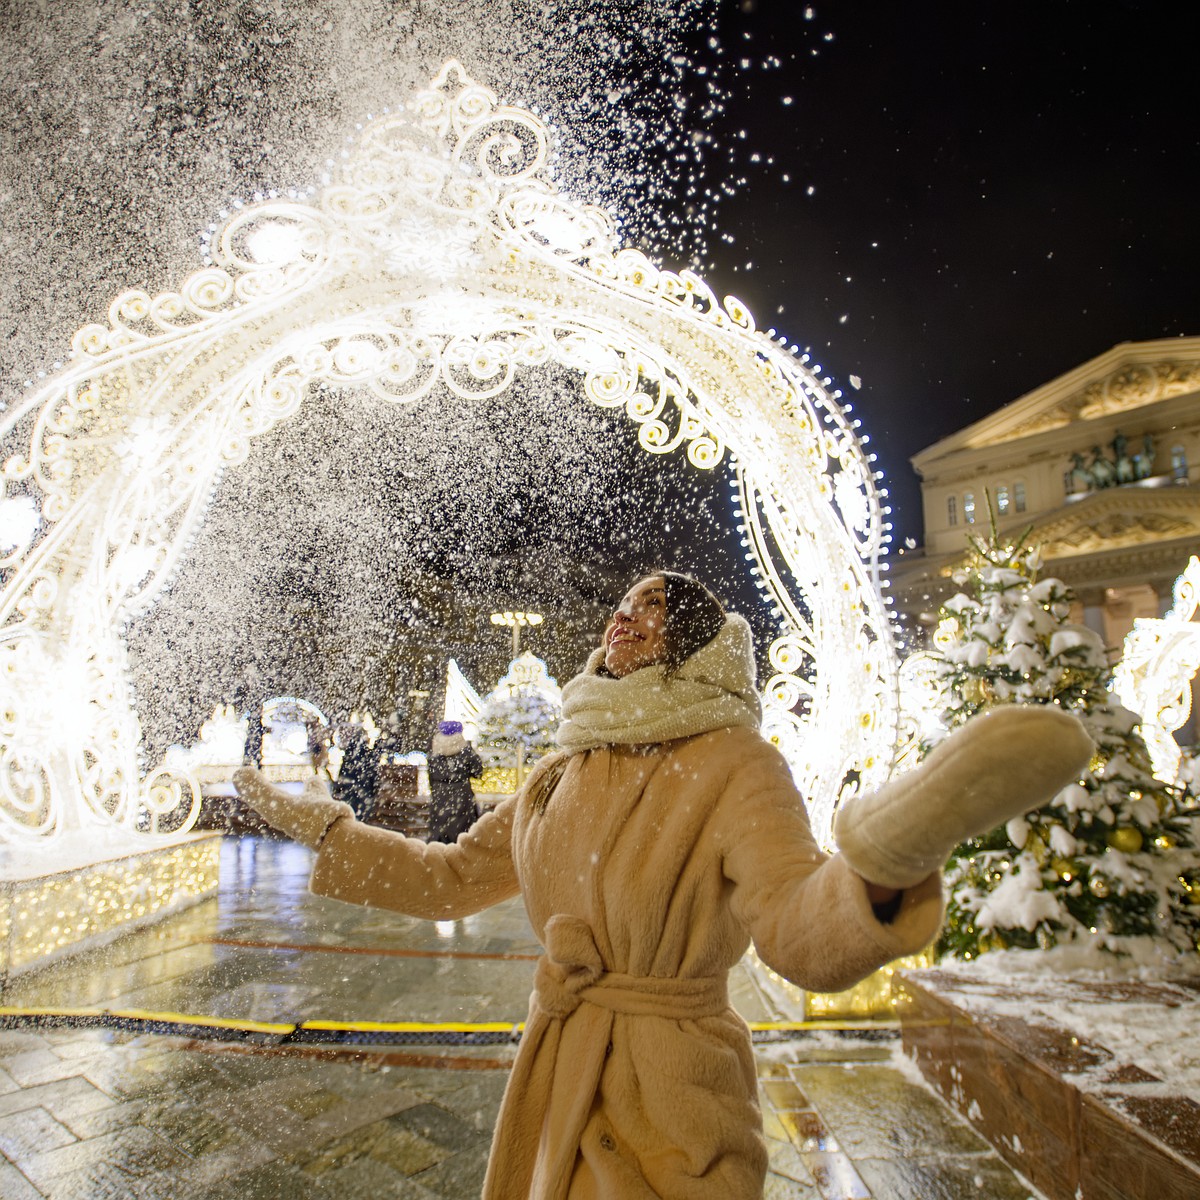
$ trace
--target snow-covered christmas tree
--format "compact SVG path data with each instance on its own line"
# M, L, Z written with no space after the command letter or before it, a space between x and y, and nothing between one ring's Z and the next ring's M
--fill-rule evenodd
M515 767L519 776L524 769L555 748L554 736L561 718L561 693L554 679L549 676L544 662L527 651L511 663L508 672L486 698L479 715L479 751L485 764Z
M948 912L938 951L965 960L999 948L1044 949L1072 944L1143 958L1189 954L1200 939L1200 877L1196 852L1196 811L1190 790L1155 779L1136 715L1116 702L1107 687L1110 674L1102 641L1091 629L1068 622L1072 593L1058 578L1037 579L1039 552L999 537L993 524L989 540L973 539L974 559L958 581L974 594L959 593L944 605L934 656L942 679L942 732L931 738L926 751L950 730L988 708L1005 704L1055 704L1080 716L1098 747L1086 773L1041 809L960 846L947 866Z

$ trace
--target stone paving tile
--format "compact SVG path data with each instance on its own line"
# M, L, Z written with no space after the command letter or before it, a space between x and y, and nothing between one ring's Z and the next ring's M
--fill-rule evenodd
M34 1107L7 1114L0 1126L0 1152L14 1160L24 1159L39 1152L73 1144L79 1139L43 1108Z
M336 1192L339 1200L416 1200L434 1200L435 1194L419 1184L416 1177L410 1178L399 1175L384 1163L368 1156L340 1165L335 1178ZM477 1193L463 1193L464 1200L473 1195L477 1197Z
M41 1194L17 1168L0 1157L0 1196L7 1200L41 1200Z
M769 1171L785 1180L812 1188L812 1177L796 1147L789 1142L767 1138Z
M273 1152L256 1139L241 1136L216 1151L206 1152L201 1159L168 1171L153 1173L130 1183L130 1200L189 1200L214 1189L229 1200L240 1198L241 1193L229 1186L227 1181L247 1171L257 1169L275 1161Z
M61 1059L45 1046L37 1048L25 1050L4 1058L3 1065L8 1074L23 1088L66 1078L77 1073L77 1067Z
M116 1040L112 1030L64 1030L64 1040L51 1042L49 1047L54 1054L65 1061L93 1058L97 1053L101 1053Z
M289 1163L273 1161L265 1164L254 1164L249 1169L227 1176L189 1195L187 1200L289 1200L348 1200L334 1188L328 1187L321 1181L306 1175L297 1167ZM183 1200L178 1191L167 1190L143 1195L138 1200Z
M111 1101L107 1107L69 1118L63 1122L82 1140L117 1132L139 1124L149 1102L144 1100L134 1101Z
M101 1056L88 1061L81 1074L116 1100L134 1100L176 1090L182 1081L187 1081L191 1076L191 1060L189 1051L179 1049L147 1046L133 1048L133 1056L115 1059L111 1056ZM191 1086L200 1086L193 1076Z
M113 1099L80 1075L65 1079L38 1085L0 1095L0 1118L22 1110L37 1107L43 1108L59 1121L69 1126L75 1118L112 1106Z
M454 1155L416 1177L416 1181L428 1192L448 1200L460 1200L464 1197L474 1197L480 1194L485 1176L488 1153L488 1142L484 1139L475 1147Z
M495 1119L508 1078L508 1072L471 1073L444 1071L428 1071L430 1079L423 1082L422 1091L475 1130L489 1134L494 1127Z
M871 1195L849 1157L839 1152L814 1151L803 1155L804 1161L812 1177L819 1195L825 1200L871 1200Z
M126 1200L133 1195L137 1184L137 1178L125 1172L120 1167L101 1158L87 1162L78 1170L55 1178L42 1186L44 1194L49 1200Z
M789 1178L769 1173L765 1181L763 1196L763 1200L822 1200L821 1194L817 1191L815 1185L807 1183L799 1183Z
M797 1065L792 1073L839 1141L841 1148L854 1157L885 1158L934 1150L956 1153L980 1153L990 1149L982 1139L928 1091L909 1082L898 1069L874 1064L847 1066L823 1065Z
M382 1164L397 1175L404 1177L417 1175L451 1156L455 1150L437 1144L390 1118L353 1130L350 1134L330 1141L314 1154L309 1151L289 1154L289 1160L301 1166L305 1173L317 1178L333 1178L346 1165L367 1157Z
M48 1042L39 1034L22 1029L2 1029L0 1033L0 1063L13 1056L33 1049L46 1048ZM7 1005L7 993L2 993L4 1001Z
M902 1158L898 1159L856 1159L854 1164L876 1200L1037 1200L1037 1194L993 1154L977 1156L941 1156L931 1159Z
M57 1186L69 1191L71 1180L88 1176L103 1167L105 1171L113 1167L128 1176L140 1176L175 1168L186 1163L186 1157L150 1130L138 1126L70 1144L47 1152L23 1155L19 1166L38 1188L45 1191Z

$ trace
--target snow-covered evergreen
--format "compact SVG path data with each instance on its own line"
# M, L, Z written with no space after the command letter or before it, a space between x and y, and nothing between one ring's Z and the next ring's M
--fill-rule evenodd
M527 767L555 748L554 736L561 718L560 692L546 674L544 663L527 654L515 661L496 689L486 697L479 718L479 752L485 764L490 766ZM535 671L526 665L526 660L541 669Z
M1089 629L1068 621L1073 594L1058 578L1037 579L1039 552L1002 540L994 530L989 541L975 539L975 559L958 581L967 588L945 604L934 653L942 679L941 732L930 739L926 752L950 730L990 707L1013 703L1056 704L1079 715L1098 748L1087 772L1040 809L959 847L947 868L948 914L939 949L944 954L967 960L989 950L1085 944L1142 958L1149 943L1166 956L1195 950L1200 932L1200 873L1197 869L1195 799L1191 789L1155 779L1136 715L1116 702L1107 689L1110 673L1101 639Z

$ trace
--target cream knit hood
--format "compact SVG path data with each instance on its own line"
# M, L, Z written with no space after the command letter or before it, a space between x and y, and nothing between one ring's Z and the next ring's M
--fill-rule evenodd
M468 744L463 733L447 735L435 731L432 738L430 754L440 756L452 756L464 750Z
M665 665L647 666L619 679L598 674L606 656L603 646L591 653L586 668L563 688L563 721L557 733L558 744L571 754L612 744L655 744L737 725L757 729L761 721L761 706L756 687L756 672L750 627L740 615L729 614L721 631L669 677Z

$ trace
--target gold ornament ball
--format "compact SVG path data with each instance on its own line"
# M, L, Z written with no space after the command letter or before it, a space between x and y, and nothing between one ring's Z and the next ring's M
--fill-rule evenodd
M1071 859L1061 858L1057 858L1051 861L1051 867L1060 878L1068 882L1079 874L1077 862Z
M1106 880L1100 876L1093 876L1089 882L1089 890L1095 897L1103 899L1109 895L1109 886Z
M1131 827L1118 827L1108 833L1106 840L1109 846L1123 853L1130 854L1136 853L1141 850L1144 843L1143 836L1138 829Z
M965 681L961 689L963 698L968 703L975 704L982 703L985 697L984 682L977 677L971 677Z

